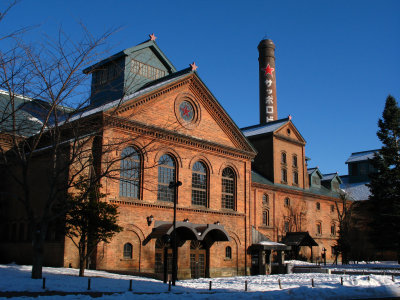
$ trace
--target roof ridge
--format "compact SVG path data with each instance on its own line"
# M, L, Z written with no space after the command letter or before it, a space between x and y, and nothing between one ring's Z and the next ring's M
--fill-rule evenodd
M289 121L289 117L285 117L287 118L279 119L274 121L268 122L264 124L258 124L245 127L240 128L240 130L246 130L255 128L259 127L266 126L274 124L285 121Z
M380 150L381 149L376 149L372 150L368 150L357 152L355 152L351 153L351 156L357 154L359 154L371 152L376 152Z

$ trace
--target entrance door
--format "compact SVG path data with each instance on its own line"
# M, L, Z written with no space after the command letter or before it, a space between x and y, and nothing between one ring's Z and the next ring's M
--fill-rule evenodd
M190 262L191 274L191 278L196 278L205 277L206 272L206 251L200 241L191 241L190 248Z

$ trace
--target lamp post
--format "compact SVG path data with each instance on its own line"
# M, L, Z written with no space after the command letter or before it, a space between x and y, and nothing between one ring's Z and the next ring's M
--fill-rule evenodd
M324 266L326 266L326 252L327 250L324 246L322 250L323 252L323 254L322 254L324 262Z
M182 185L182 181L171 181L169 185L169 189L174 189L174 204L173 225L173 235L172 239L173 241L173 249L172 270L172 284L174 287L176 282L177 276L177 251L176 230L176 213L177 195L178 187Z

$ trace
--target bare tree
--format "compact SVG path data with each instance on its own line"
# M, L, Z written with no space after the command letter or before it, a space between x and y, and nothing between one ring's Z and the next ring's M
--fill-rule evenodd
M285 206L283 215L278 220L277 224L278 236L282 237L288 232L301 232L304 227L304 222L307 212L306 205L304 201L299 201L293 204L291 203Z
M337 241L336 247L338 256L339 252L342 256L342 264L349 264L349 257L351 249L351 245L352 241L351 242L352 222L352 210L353 202L349 201L348 197L346 193L342 192L339 196L340 200L335 202L336 209L339 222L339 237Z

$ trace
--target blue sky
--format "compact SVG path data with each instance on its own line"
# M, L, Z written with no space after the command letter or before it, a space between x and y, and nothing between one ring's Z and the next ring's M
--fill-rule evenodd
M307 141L306 153L311 159L310 166L318 166L323 173L337 172L347 175L347 168L344 162L352 152L380 148L380 143L376 136L378 119L381 115L387 95L391 94L400 101L400 54L400 1L224 1L100 1L22 0L10 13L2 25L2 32L28 25L39 25L26 37L35 42L45 35L55 36L60 25L73 38L78 38L80 31L79 22L83 22L94 35L98 35L111 28L122 27L108 41L114 52L133 46L147 39L149 34L154 32L159 46L179 70L185 68L194 61L199 66L198 74L240 128L259 123L258 102L258 59L257 44L266 36L273 40L276 46L276 68L278 115L282 118L292 114L294 123Z

